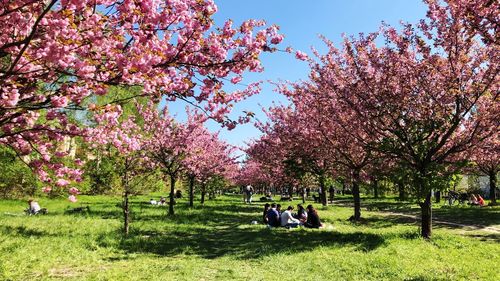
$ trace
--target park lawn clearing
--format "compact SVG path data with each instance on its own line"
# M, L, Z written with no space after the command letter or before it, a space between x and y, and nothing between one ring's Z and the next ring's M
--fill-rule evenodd
M120 231L122 225L120 197L102 196L80 196L80 203L72 204L63 199L40 199L40 205L49 209L49 215L25 217L22 212L26 205L25 201L5 200L0 201L0 280L244 280L279 280L283 279L324 280L499 280L498 262L500 250L500 235L476 230L464 230L455 227L436 225L431 242L420 239L417 223L409 218L383 215L382 211L363 209L363 222L354 224L347 221L354 211L350 207L331 206L326 209L316 206L327 227L321 230L276 228L271 230L261 224L255 225L249 224L254 220L260 221L262 204L244 205L239 196L223 196L189 210L183 199L177 203L175 217L166 217L166 207L146 205L150 195L132 198L132 222L130 235L124 238ZM493 225L498 225L498 206L485 214L496 217L483 219ZM65 212L73 207L90 206L90 212L74 213ZM439 208L440 212L459 212L453 208Z

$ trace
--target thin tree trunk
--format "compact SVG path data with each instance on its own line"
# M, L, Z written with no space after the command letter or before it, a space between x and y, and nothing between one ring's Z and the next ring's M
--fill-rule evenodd
M194 181L195 177L193 176L189 176L189 207L193 207L194 205Z
M496 204L496 183L497 179L496 175L496 171L492 170L494 171L490 171L489 176L490 194L490 200L492 205Z
M429 192L426 197L424 202L420 203L421 210L422 214L421 221L421 234L423 238L430 239L432 235L432 204L431 197L432 193L430 192Z
M306 188L302 188L302 201L304 205L306 202Z
M436 203L440 203L441 197L441 191L436 191L435 194L435 201Z
M129 194L128 190L125 190L123 200L123 205L124 223L124 234L127 235L129 234L129 213L130 215L129 206Z
M405 195L404 185L401 183L397 183L398 187L399 195L399 199L400 201L404 201L406 196Z
M168 214L170 216L172 216L176 213L174 213L175 195L175 189L176 177L172 175L170 175L170 198Z
M130 215L129 204L129 189L128 168L128 159L125 159L125 165L124 174L122 180L122 184L124 189L123 198L123 206L122 204L124 219L124 228L123 230L125 235L129 234Z
M327 200L326 192L325 187L325 180L323 175L321 175L319 179L320 184L321 198L320 197L323 206L327 206L328 205Z
M378 180L376 179L375 178L373 187L374 191L374 198L379 198L379 194L378 190L379 192L378 188L379 188L378 184Z
M346 185L345 181L343 181L342 184L342 195L345 195Z
M360 197L359 182L360 180L359 171L355 171L353 175L353 180L352 191L354 199L354 216L351 218L356 221L359 221L361 217L361 212Z
M201 204L203 205L205 201L206 189L205 184L202 184L201 189Z

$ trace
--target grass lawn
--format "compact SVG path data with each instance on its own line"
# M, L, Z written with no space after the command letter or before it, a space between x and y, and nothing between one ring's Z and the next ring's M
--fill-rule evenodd
M362 213L364 220L357 225L347 221L353 211L349 207L331 206L326 209L319 208L320 217L328 226L320 230L298 229L268 229L263 224L253 225L249 223L254 220L260 221L262 204L244 205L240 196L225 196L209 201L206 205L189 209L185 200L178 201L175 218L167 217L165 207L152 206L140 203L149 200L150 196L134 197L132 201L132 217L131 234L125 238L120 234L121 220L120 198L105 196L79 196L79 203L72 204L63 199L41 199L40 204L50 210L48 215L27 217L21 212L27 205L25 201L0 200L0 280L249 280L500 280L500 234L435 225L432 241L425 241L418 237L418 223L413 219L384 214L383 209L398 212L414 212L417 205L400 203L391 199L365 200ZM480 221L482 225L500 226L500 208L443 207L437 206L434 214L454 222ZM90 207L90 212L75 214L64 211L81 205Z

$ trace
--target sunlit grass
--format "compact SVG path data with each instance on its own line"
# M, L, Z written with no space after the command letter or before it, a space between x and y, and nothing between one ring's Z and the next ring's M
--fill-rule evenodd
M175 218L167 217L165 207L146 205L150 195L133 198L131 234L124 238L120 231L122 223L119 197L98 196L94 197L80 196L80 203L72 204L62 199L52 200L40 200L41 205L49 210L49 215L28 217L21 213L27 203L13 200L0 202L0 280L52 280L56 279L95 280L277 280L289 279L310 280L449 280L472 279L499 280L498 264L500 247L498 234L458 229L435 225L433 240L429 242L418 237L418 222L413 219L379 213L381 203L385 209L399 210L392 199L374 200L366 199L363 206L363 221L354 225L346 220L353 214L350 207L331 206L326 209L317 206L321 217L328 227L320 230L298 229L267 229L263 224L251 225L252 220L260 221L262 204L243 205L241 197L231 196L221 197L189 210L184 200L178 201ZM451 217L469 212L490 225L499 225L499 209L442 208L438 207L440 212ZM91 212L75 213L66 212L71 208L88 205ZM409 211L415 207L409 203Z

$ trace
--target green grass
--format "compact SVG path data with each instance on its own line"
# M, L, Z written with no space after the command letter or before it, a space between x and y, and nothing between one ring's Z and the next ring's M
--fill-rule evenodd
M24 215L25 201L7 200L0 201L0 280L222 280L430 280L499 280L498 264L500 249L498 234L458 229L435 225L433 240L425 241L418 237L418 223L413 219L385 214L379 210L405 211L411 212L415 209L413 204L397 202L391 199L374 200L365 199L363 205L363 222L356 224L346 221L353 214L350 207L331 206L326 209L319 208L319 214L328 227L320 230L298 229L268 229L263 225L250 225L253 220L260 221L261 204L243 205L241 197L227 196L208 201L206 205L189 209L183 199L176 206L176 217L166 217L166 208L141 204L151 197L134 197L132 201L133 220L129 237L123 237L120 231L121 223L120 197L80 196L80 203L72 204L62 199L52 200L40 200L41 205L49 209L49 215L28 217ZM438 207L435 211L458 220L472 216L479 217L490 225L498 225L500 208L468 208L464 207L444 208ZM81 205L90 205L90 212L74 214L65 211Z

